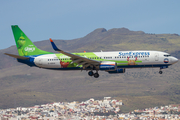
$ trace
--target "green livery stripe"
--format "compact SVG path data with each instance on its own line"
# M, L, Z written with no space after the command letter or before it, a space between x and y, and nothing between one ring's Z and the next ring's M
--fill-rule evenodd
M95 57L97 58L93 60L101 61L105 61L116 62L117 64L117 66L125 66L133 64L134 65L139 65L136 63L141 63L143 62L138 60L138 61L133 60L127 61L122 61L114 60L100 59L101 58L100 57L96 55L92 52L87 52L89 53L71 53L73 54L88 58L95 58ZM68 67L75 67L79 64L75 63L72 63L71 65L72 60L70 60L70 57L63 54L55 54L61 61L67 63L68 62L69 63ZM81 65L79 66L77 67L79 67L83 66ZM97 59L98 57L99 59Z

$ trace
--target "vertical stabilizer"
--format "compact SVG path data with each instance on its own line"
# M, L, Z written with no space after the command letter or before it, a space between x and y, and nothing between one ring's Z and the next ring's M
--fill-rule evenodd
M44 51L37 48L32 42L24 33L18 26L19 25L12 25L12 27L11 25L14 36L18 52L20 56L25 56L36 55L49 54L53 54L50 52Z

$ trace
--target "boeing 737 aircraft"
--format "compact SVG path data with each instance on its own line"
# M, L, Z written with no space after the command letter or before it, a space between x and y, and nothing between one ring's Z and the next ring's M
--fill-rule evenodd
M130 68L142 68L159 67L160 69L159 73L162 74L162 70L175 63L178 62L178 59L172 56L167 53L158 51L145 51L147 50L139 51L123 51L101 52L95 52L73 53L69 53L58 48L55 44L51 38L50 41L54 50L59 52L59 54L56 54L38 49L32 42L17 25L11 25L14 36L17 48L19 55L15 55L7 53L5 53L5 54L10 56L16 58L18 62L26 64L29 66L35 66L41 68L49 69L54 70L84 70L89 71L88 74L89 76L93 76L96 78L100 77L99 76L98 71L100 70L105 71L111 74L120 73L125 73L125 69Z

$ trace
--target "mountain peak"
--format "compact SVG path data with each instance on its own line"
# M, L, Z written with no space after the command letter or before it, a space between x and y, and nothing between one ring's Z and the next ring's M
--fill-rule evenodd
M100 34L104 32L106 32L108 31L104 28L98 28L96 29L87 35L92 34Z
M85 36L85 38L93 38L93 39L99 36L105 35L103 34L107 32L108 31L104 28L98 28L96 29L90 33Z
M94 32L106 32L108 31L104 28L98 28L93 31Z

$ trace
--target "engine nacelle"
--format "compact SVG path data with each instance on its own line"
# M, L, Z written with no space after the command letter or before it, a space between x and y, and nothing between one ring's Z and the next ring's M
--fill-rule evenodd
M106 71L110 74L114 74L121 73L125 73L125 69L117 69L113 71Z
M99 66L99 70L108 70L106 71L111 70L116 70L117 68L117 63L115 62L103 61Z

